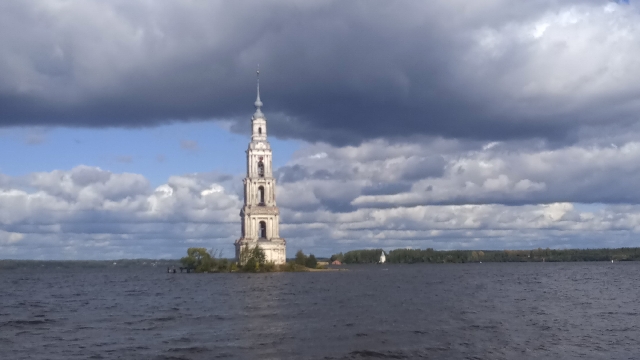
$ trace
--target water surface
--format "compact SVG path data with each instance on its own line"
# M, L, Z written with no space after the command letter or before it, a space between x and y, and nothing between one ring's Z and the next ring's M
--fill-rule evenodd
M449 264L351 266L348 271L316 273L234 274L166 274L162 267L114 268L6 270L0 271L0 358L17 359L420 359L635 359L640 357L640 263L495 263L491 264Z

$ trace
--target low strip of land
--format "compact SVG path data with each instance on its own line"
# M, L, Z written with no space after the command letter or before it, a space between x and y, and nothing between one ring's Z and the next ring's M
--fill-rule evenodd
M458 263L481 262L566 262L589 261L640 261L640 248L634 248L628 248L576 249L544 249L540 248L531 250L456 250L442 251L431 249L398 249L385 252L385 262L406 264L417 263ZM382 249L367 249L365 250L355 250L344 253L335 254L331 257L331 261L339 261L346 264L357 264L376 263L380 262L383 251Z

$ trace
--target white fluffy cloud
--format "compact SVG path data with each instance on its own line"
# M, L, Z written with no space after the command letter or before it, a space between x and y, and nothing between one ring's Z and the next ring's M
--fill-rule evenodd
M478 144L474 150L455 142L437 139L413 143L390 143L382 140L369 142L357 147L336 148L322 144L310 146L298 153L288 165L278 170L281 191L280 204L287 209L283 215L288 223L284 228L292 234L301 234L305 244L325 249L379 246L383 247L486 248L634 246L636 234L640 231L639 214L640 193L635 185L640 181L640 144L631 142L618 146L578 145L551 150L534 146L500 143Z
M468 143L463 147L454 141L430 140L412 143L377 140L354 147L336 148L321 144L308 147L278 172L280 182L286 184L284 191L295 191L296 196L285 196L282 200L291 207L328 205L335 197L355 208L430 205L499 203L512 205L563 202L625 204L640 204L640 192L635 185L640 181L640 142L629 142L619 145L576 145L554 149L532 146L520 148L521 143L501 143L479 144L473 149L468 149ZM319 153L327 155L318 158Z
M0 224L2 232L0 250L5 255L51 257L140 257L177 256L176 247L192 244L201 244L208 247L226 243L232 240L237 223L241 201L236 194L228 191L208 175L173 176L163 185L154 190L143 176L136 174L116 174L93 167L80 166L68 171L57 170L47 173L35 173L23 178L11 179L10 186L5 185L0 188ZM224 182L228 177L219 177Z
M379 247L390 249L399 247L500 249L505 248L633 246L640 229L640 195L635 186L640 179L640 144L632 142L619 146L574 146L549 150L503 143L469 145L441 139L427 139L411 143L392 143L380 140L364 143L360 146L336 148L325 144L308 145L299 151L287 165L278 169L278 203L281 208L283 237L287 238L290 252L302 249L321 255L354 248ZM170 177L166 183L153 189L141 174L116 174L86 165L72 169L33 174L20 178L2 177L0 188L0 256L6 257L79 258L180 257L186 247L196 245L223 250L227 256L232 256L232 242L239 236L240 178L216 174L196 174Z
M546 205L525 205L516 207L503 205L451 205L404 207L384 209L361 209L347 213L330 213L326 211L318 211L311 213L285 213L294 222L286 225L287 232L305 234L300 240L301 244L328 251L369 247L380 247L388 249L404 247L447 249L487 249L557 247L615 247L636 245L636 237L640 232L640 208L636 206L630 207L599 207L595 209L579 210L571 203L555 203Z

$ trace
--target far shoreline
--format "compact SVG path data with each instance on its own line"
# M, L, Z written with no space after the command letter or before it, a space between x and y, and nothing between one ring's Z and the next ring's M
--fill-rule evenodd
M630 248L570 249L552 249L514 250L466 250L398 249L385 251L387 261L382 265L389 265L402 264L406 265L417 264L449 264L472 263L523 263L538 262L542 263L601 262L629 262L640 261L640 247ZM0 259L0 270L31 268L83 268L123 268L156 267L161 271L166 271L167 267L180 266L180 259L160 259L137 258L133 259L87 260L68 260L56 259L50 260L28 259ZM345 253L336 254L329 258L319 258L318 260L331 263L341 255L341 265L331 265L325 269L309 269L300 272L330 272L346 270L342 265L353 265L378 264L383 249L365 249L363 250L352 250ZM226 259L231 263L235 259ZM292 261L295 259L286 259Z
M540 248L529 250L435 250L431 248L425 249L398 249L387 251L380 249L374 249L352 250L345 253L331 255L330 262L337 261L346 264L371 264L380 262L381 257L385 259L387 263L405 264L426 263L479 263L508 262L585 262L602 261L607 262L640 261L640 246L631 248L609 248L587 249L560 249Z

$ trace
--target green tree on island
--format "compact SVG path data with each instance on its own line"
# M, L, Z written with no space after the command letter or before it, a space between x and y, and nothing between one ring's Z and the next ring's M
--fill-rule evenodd
M241 250L240 258L241 264L244 263L242 270L246 272L267 272L275 270L275 265L272 263L266 263L266 256L263 250L257 245L253 248L249 248L247 243Z
M295 258L295 263L299 265L304 266L306 262L306 257L302 250L298 250L296 253Z
M308 256L306 256L302 250L298 250L295 256L295 260L291 263L292 265L290 266L296 266L300 269L301 268L305 268L314 269L318 268L318 263L316 258L312 253Z
M208 251L204 248L189 248L187 251L187 256L180 259L180 261L184 267L198 273L213 272L263 272L286 271L307 271L318 268L317 260L313 254L306 256L301 250L296 253L296 259L284 265L278 266L270 262L266 262L266 257L263 249L258 246L251 248L246 244L241 250L240 255L240 264L244 264L239 268L237 263L219 257L219 253L215 251Z
M317 268L317 261L316 257L312 254L310 254L307 258L305 262L305 266L308 268L314 269Z
M208 251L204 248L189 248L187 251L187 256L180 259L180 261L184 267L199 273L206 272L216 272L233 271L234 265L230 263L227 259L218 258L216 252L217 251Z

